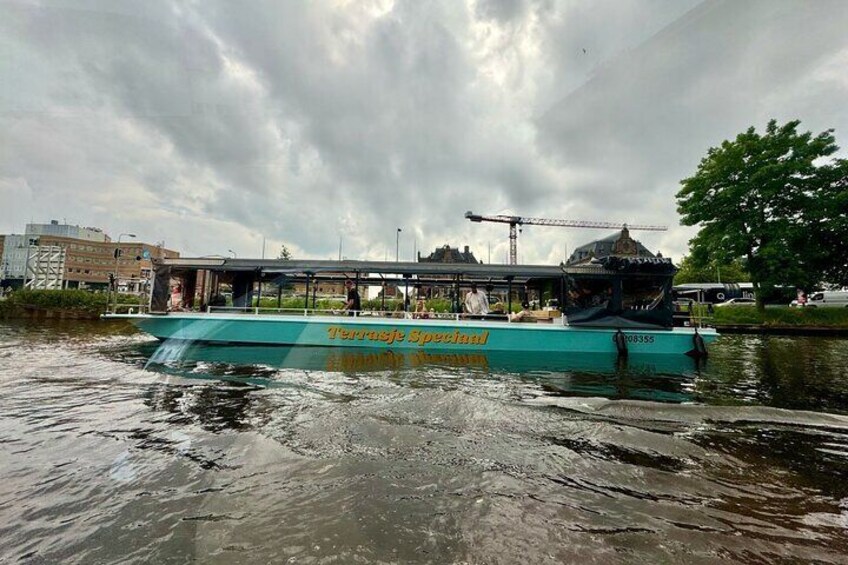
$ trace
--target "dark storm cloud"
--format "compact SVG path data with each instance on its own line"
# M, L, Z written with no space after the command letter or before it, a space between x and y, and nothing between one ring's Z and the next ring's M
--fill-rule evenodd
M770 1L756 2L707 1L629 53L624 54L538 119L541 146L564 167L588 171L588 177L573 189L576 196L598 207L603 201L615 213L637 210L650 219L676 223L672 199L678 181L692 173L709 146L719 143L752 125L762 128L770 117L786 120L798 117L806 127L821 129L834 126L848 126L836 100L844 93L844 84L815 84L814 71L848 46L844 31L848 25L848 5L842 2L799 3ZM656 214L643 204L652 202L662 205ZM814 102L817 94L828 100L824 107Z

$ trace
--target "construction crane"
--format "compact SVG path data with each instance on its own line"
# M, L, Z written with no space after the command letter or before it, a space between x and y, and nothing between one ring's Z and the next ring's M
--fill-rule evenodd
M479 215L467 210L464 217L473 222L492 222L509 224L510 234L509 232L510 245L509 262L512 266L517 263L517 226L524 225L533 225L603 229L619 229L626 228L630 230L663 231L667 230L667 226L655 225L632 225L623 223L571 220L538 218L507 215Z

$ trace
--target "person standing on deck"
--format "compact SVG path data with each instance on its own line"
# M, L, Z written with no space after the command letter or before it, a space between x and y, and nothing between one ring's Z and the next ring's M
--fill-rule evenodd
M486 315L489 311L487 298L485 292L481 291L478 291L476 283L471 283L471 290L467 294L465 298L465 306L467 314L478 315Z
M347 301L343 309L347 311L349 316L354 316L356 312L360 311L361 307L361 300L357 289L355 288L352 280L349 279L345 281L345 286L347 290Z

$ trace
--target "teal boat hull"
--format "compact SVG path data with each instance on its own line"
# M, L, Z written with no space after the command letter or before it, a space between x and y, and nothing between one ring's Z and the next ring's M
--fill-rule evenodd
M459 320L417 320L362 317L313 317L282 315L171 313L164 315L133 314L104 316L111 319L127 319L145 332L161 340L171 339L212 343L267 345L326 346L380 349L460 351L562 352L618 354L615 335L621 330L628 354L687 354L697 349L699 336L706 346L718 337L714 330L704 328L643 329L589 328L547 323L534 324Z

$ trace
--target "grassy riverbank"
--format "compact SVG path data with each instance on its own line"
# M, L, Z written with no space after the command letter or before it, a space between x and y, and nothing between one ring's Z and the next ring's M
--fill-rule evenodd
M19 290L0 301L0 318L21 318L31 317L33 313L44 312L74 314L87 317L95 317L104 312L108 305L109 295L105 293L96 293L80 290ZM138 305L140 300L138 296L120 294L117 301L121 304Z
M714 309L713 322L717 327L726 326L746 326L783 327L792 328L799 327L832 328L848 328L848 308L809 308L767 307L762 313L752 306L727 306Z

